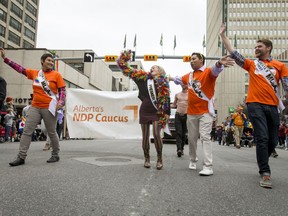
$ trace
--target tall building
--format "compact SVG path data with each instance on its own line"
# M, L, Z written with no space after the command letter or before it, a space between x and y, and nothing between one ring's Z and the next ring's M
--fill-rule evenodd
M234 46L238 51L246 57L254 58L254 48L257 40L264 38L270 39L273 43L272 57L281 60L287 60L288 36L288 0L207 0L207 33L206 56L223 56L226 52L218 35L221 23L226 22L227 28L227 35ZM243 103L248 90L248 73L238 66L234 66L233 68L225 69L217 79L215 97L215 105L218 115L218 122L223 121L238 105ZM214 61L207 61L208 66L216 62Z
M39 0L0 0L0 47L13 48L35 48L36 46L38 16Z

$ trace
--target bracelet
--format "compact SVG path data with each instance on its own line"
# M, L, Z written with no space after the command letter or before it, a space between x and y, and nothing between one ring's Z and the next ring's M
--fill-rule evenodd
M218 63L221 67L223 65L220 61L219 59L217 62L217 65Z

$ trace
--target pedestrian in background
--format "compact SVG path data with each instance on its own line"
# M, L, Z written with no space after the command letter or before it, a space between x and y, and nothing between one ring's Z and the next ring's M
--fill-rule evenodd
M154 142L157 153L157 162L156 167L158 170L162 169L163 165L162 151L163 147L162 139L160 135L161 129L165 129L166 124L170 114L170 100L169 81L163 68L159 66L155 65L151 67L150 72L146 72L143 70L138 70L130 66L129 61L131 58L131 50L122 52L120 56L117 60L117 64L122 71L124 75L130 78L135 82L139 89L139 99L142 101L141 106L139 111L140 117L139 123L141 124L142 134L142 146L144 153L145 160L144 167L149 168L151 167L150 160L150 142L149 138L150 128L150 124L154 125L153 126L153 130Z
M196 170L196 164L198 159L197 154L197 141L199 137L202 145L203 157L203 169L199 173L200 175L207 176L213 175L212 152L212 143L210 135L212 129L212 125L215 112L213 102L216 80L220 72L223 70L224 66L229 66L234 65L234 61L227 56L221 58L210 68L205 68L205 56L197 52L191 54L191 60L190 64L192 68L192 71L181 77L170 78L177 84L183 84L188 85L188 98L187 121L188 132L189 154L190 158L189 169Z
M245 125L248 121L246 116L243 112L243 107L238 105L237 110L232 116L230 123L230 127L234 126L235 135L235 139L236 143L235 145L237 149L240 149L241 147L241 137L243 136L243 132Z
M8 108L7 110L7 114L4 116L5 132L5 140L6 142L9 141L9 137L11 142L12 140L12 133L11 135L12 130L13 120L15 116L14 115L13 109L12 108Z
M175 119L175 125L176 139L177 153L178 157L181 157L184 153L184 146L186 141L187 125L187 117L188 97L188 86L186 85L182 85L182 91L176 94L175 97L173 104L172 102L171 108L176 108Z
M271 174L271 170L269 164L269 157L275 149L278 142L279 112L285 109L279 94L279 81L281 80L283 88L285 92L285 97L288 98L288 70L285 64L274 59L271 56L273 45L271 41L267 39L261 39L257 41L254 49L256 60L246 58L241 54L235 50L226 35L226 25L224 22L220 28L220 33L224 46L238 65L248 72L249 76L249 86L246 101L249 119L252 123L254 130L254 135L256 146L256 153L260 177L261 175L260 186L266 188L272 188L272 184L270 176Z
M17 159L9 163L10 166L16 166L24 164L31 141L32 135L36 127L43 118L51 141L52 149L51 158L47 160L47 163L51 163L59 161L59 140L56 132L57 110L63 107L65 103L66 94L65 83L60 73L53 70L53 65L54 61L52 55L48 53L42 55L40 60L42 67L40 70L31 69L27 69L5 57L5 50L1 48L1 56L4 60L5 63L29 79L33 80L33 97L32 104L27 113L25 125L23 133L21 137L19 151Z
M5 110L6 112L5 108L4 103L6 96L7 88L7 84L5 80L1 75L0 77L0 126L2 123L2 112L4 113ZM3 116L4 118L4 115Z

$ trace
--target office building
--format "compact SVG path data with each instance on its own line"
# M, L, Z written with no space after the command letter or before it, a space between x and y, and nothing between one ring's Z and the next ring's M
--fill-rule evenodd
M39 0L0 0L0 47L11 48L35 48L36 46L37 30L38 20L39 4Z

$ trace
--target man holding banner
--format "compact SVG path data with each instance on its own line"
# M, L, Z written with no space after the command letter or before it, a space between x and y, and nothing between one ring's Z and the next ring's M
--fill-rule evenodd
M163 145L162 140L160 134L161 129L165 129L167 120L168 120L170 113L170 103L169 80L167 77L163 68L155 65L151 68L150 72L146 72L142 70L138 70L130 66L128 62L131 58L131 50L122 52L120 56L117 60L117 63L124 75L132 79L137 84L139 91L138 97L142 101L140 109L140 118L139 123L141 124L142 134L142 146L144 153L145 160L144 167L149 168L151 167L150 160L150 147L149 140L150 124L154 125L153 126L153 133L155 146L157 153L157 162L156 167L159 171L163 167L162 152Z
M284 108L279 92L279 80L281 79L283 88L286 94L287 99L288 87L288 70L284 63L274 60L271 56L273 45L271 41L267 39L257 40L255 48L255 54L256 60L246 58L237 51L234 48L225 34L226 30L226 25L224 22L220 28L220 32L219 32L225 47L239 66L248 71L249 77L249 87L246 101L248 110L248 116L252 123L254 130L254 135L256 146L256 155L259 169L259 173L261 177L260 186L266 188L272 188L272 184L270 179L271 171L269 165L269 157L274 150L278 142L279 114Z

